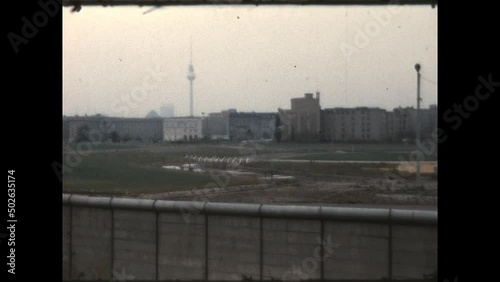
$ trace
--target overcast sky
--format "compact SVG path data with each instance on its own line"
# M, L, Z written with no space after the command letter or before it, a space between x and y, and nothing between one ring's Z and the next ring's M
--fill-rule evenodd
M159 111L160 104L174 103L177 116L189 115L189 82L186 77L190 58L190 40L193 47L192 59L196 76L194 83L194 115L235 108L239 111L274 112L279 108L290 109L290 98L302 97L304 93L321 91L321 108L366 106L390 109L400 106L416 106L416 78L415 63L420 63L422 76L421 93L423 107L437 103L437 9L429 6L376 7L370 6L247 6L218 6L166 7L147 12L151 7L83 7L79 13L71 13L69 8L65 8L63 16L64 89L63 93L64 115L100 114L128 117L143 117L151 110Z

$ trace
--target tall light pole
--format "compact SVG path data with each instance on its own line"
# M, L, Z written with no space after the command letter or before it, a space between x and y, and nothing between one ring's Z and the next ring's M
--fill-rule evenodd
M421 76L419 71L421 67L418 63L414 66L417 72L417 105L416 126L416 136L417 158L417 162L416 181L418 186L420 184L421 164L421 160L420 159L421 155L419 151L420 149L420 100L421 102L420 93L420 80Z

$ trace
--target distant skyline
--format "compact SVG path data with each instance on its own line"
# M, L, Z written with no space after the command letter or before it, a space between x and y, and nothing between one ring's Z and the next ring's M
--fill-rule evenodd
M422 77L421 92L423 109L437 102L437 9L425 6L368 6L341 7L333 6L181 6L160 8L144 14L150 7L85 7L78 13L71 13L69 7L63 10L63 114L68 115L91 115L99 113L110 116L143 117L152 110L159 112L161 104L174 104L176 117L189 115L189 82L187 78L190 55L190 39L193 45L194 87L194 115L235 108L239 111L272 112L279 108L290 109L290 99L321 91L321 108L368 106L390 110L396 107L416 106L416 78L415 63L420 63ZM355 51L346 57L345 49Z

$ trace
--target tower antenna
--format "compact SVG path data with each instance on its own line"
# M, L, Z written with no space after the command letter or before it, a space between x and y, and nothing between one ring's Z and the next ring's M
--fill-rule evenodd
M196 76L194 72L194 68L192 64L192 37L190 40L190 60L187 77L190 83L190 116L193 116L193 80L194 80Z
M190 64L192 64L192 36L190 39Z

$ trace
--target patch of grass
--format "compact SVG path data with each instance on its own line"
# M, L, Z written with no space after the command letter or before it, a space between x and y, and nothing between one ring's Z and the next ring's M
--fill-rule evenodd
M139 146L138 144L126 143L96 143L92 144L87 142L87 144L91 144L92 149L93 151L106 150L116 150L129 149L138 148ZM68 143L64 144L67 145L73 149L74 151L78 150L78 143L74 142L70 142L72 143ZM82 150L87 150L87 146L86 146L82 148L84 149Z
M394 171L397 165L395 164L368 164L346 163L324 163L304 162L300 163L294 162L273 162L272 167L275 174L282 174L286 175L291 172L302 174L303 173L309 173L329 175L346 175L369 176L383 176L386 171ZM256 170L271 171L271 162L250 162L252 163L245 164L245 166Z
M205 144L155 144L135 143L117 144L107 143L95 145L90 155L81 157L82 161L79 165L66 171L63 177L64 183L64 191L74 193L116 194L125 193L133 194L179 190L203 188L211 182L215 187L217 182L207 173L199 173L161 169L163 165L177 165L189 163L185 155L193 155L204 157L245 157L255 153L259 156L269 153L302 154L298 159L331 160L372 160L376 161L397 160L400 155L407 159L414 146L410 144L295 144L291 143L273 144L261 144L256 148L251 145L242 146L237 143ZM311 162L297 163L273 162L272 167L274 174L291 175L311 175L382 176L387 172L396 173L396 164L349 164L317 163ZM243 165L252 170L263 173L269 173L271 169L271 162L252 162ZM260 182L255 178L235 176L230 179L229 186L253 184ZM65 159L71 155L77 157L78 153L65 152ZM76 144L69 144L76 150Z
M315 160L327 160L350 161L408 161L410 158L411 151L372 151L365 150L361 151L357 151L351 152L347 151L333 152L313 154L308 154L302 155L295 157L290 157L290 159ZM435 161L437 157L432 155L423 157L422 161Z
M134 194L159 192L203 188L208 184L217 185L217 181L207 173L199 173L183 171L166 170L160 167L164 161L170 162L173 159L180 162L179 156L165 155L156 153L137 151L127 151L113 153L95 152L90 155L82 157L82 162L70 171L65 172L63 176L63 191L70 193L122 194ZM258 181L256 179L245 177L231 177L228 186L255 184Z

